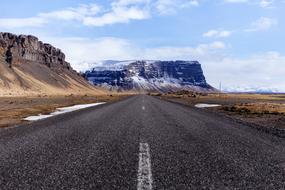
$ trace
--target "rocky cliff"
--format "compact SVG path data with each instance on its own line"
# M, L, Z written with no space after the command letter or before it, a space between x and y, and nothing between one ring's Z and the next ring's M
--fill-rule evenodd
M65 55L61 50L43 42L38 40L38 38L30 35L16 35L9 33L0 33L0 96L11 95L22 95L51 94L55 95L60 94L76 93L93 92L94 88L82 77L77 72L73 70L69 63L65 61Z
M19 35L19 36L9 33L0 33L0 56L2 62L6 62L10 66L16 64L20 64L26 61L39 63L44 64L53 69L66 69L71 70L70 64L65 61L65 55L61 51L61 50L56 48L49 44L44 43L38 40L38 38L30 35Z
M107 67L96 67L90 71L85 72L85 78L95 85L107 88L108 89L113 89L121 91L124 90L149 91L154 91L165 92L181 90L210 91L216 90L213 88L206 82L200 63L196 61L138 61L116 62L112 61L112 64Z

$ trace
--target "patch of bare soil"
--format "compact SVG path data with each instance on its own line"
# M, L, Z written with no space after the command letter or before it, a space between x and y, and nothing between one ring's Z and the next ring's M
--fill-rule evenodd
M64 96L49 96L39 97L41 96L33 97L0 97L0 128L3 128L21 124L28 123L27 121L23 121L22 119L31 115L46 114L53 112L56 108L70 106L78 104L84 104L100 102L106 102L117 101L130 95L123 95L118 94L114 95L109 95L87 96L88 95L82 96L76 96L72 95Z

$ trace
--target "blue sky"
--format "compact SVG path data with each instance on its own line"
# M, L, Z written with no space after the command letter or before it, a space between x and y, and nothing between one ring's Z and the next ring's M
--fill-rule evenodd
M0 25L0 31L4 31L19 34L31 34L39 37L42 41L50 43L64 51L68 60L76 70L85 70L101 60L110 59L152 59L171 60L180 59L201 61L208 82L217 88L220 81L225 89L251 89L256 88L269 89L285 92L285 53L284 38L285 0L279 0L104 0L26 0L11 0L1 2Z

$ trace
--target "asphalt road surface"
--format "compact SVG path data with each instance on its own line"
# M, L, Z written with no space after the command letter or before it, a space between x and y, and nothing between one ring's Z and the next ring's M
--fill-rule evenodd
M285 140L238 123L218 115L196 108L191 108L144 95L139 95L124 100L53 117L26 125L0 131L0 189L22 189L65 189L70 190L93 189L102 189L106 190L121 189L125 190L130 189L138 190L165 189L178 190L191 189L285 189Z

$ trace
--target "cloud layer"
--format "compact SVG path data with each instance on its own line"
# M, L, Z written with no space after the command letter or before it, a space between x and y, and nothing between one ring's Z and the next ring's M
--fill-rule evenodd
M245 31L252 32L261 31L265 31L270 29L274 26L278 24L278 21L275 19L266 17L262 17L257 20L251 23L251 27L250 28L245 30Z
M258 5L262 8L273 8L275 3L275 0L225 0L226 3L244 3Z
M199 6L199 0L114 0L108 7L104 7L95 3L91 4L83 4L77 7L73 7L55 11L41 13L33 17L23 18L0 18L0 27L9 29L10 28L37 27L41 27L48 23L56 21L69 21L78 22L85 26L89 26L102 27L102 26L120 23L127 23L133 20L140 20L149 19L155 13L163 15L174 14L177 10L185 8L192 6Z
M210 30L202 35L205 37L211 37L220 38L224 38L228 37L232 35L233 31L225 30Z

